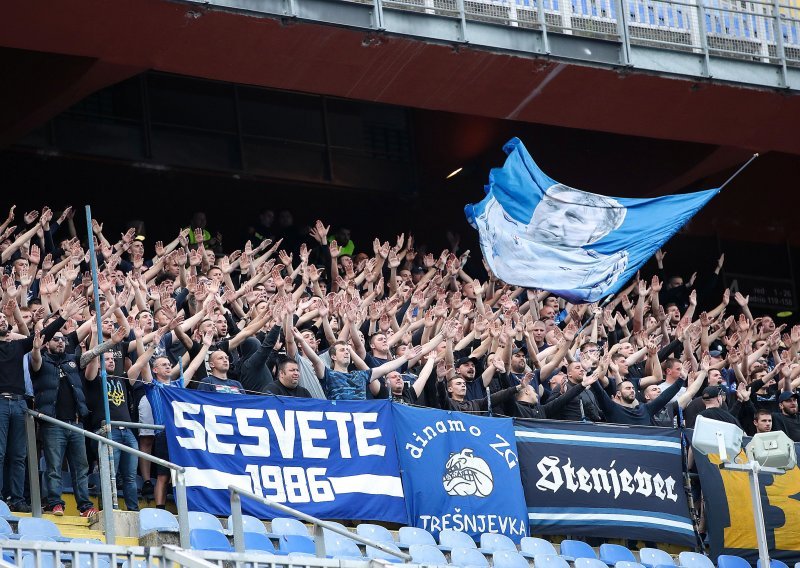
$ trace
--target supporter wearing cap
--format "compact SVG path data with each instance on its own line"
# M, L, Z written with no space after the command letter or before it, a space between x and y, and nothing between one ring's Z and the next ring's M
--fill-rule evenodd
M722 386L716 385L707 387L703 390L702 397L705 408L698 416L733 424L741 428L741 425L735 415L738 414L740 403L737 401L734 406L734 412L729 411L725 403L726 391Z
M465 381L467 389L465 398L469 401L484 398L486 395L485 389L490 386L494 375L494 369L486 369L493 372L482 374L481 380L477 380L477 368L479 361L476 357L465 356L455 360L454 365L457 376L461 377Z
M798 393L795 391L784 391L779 395L778 402L780 412L776 412L772 414L773 420L773 430L780 430L786 433L789 438L796 442L800 442L800 417L798 414Z

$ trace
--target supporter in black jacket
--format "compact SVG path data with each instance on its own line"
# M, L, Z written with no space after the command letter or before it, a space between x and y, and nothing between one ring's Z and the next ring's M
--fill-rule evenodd
M591 386L600 377L596 373L589 376L584 377L581 383L571 385L564 394L554 398L544 405L540 403L534 386L528 385L517 393L514 400L509 400L505 405L506 413L512 416L523 418L548 419L557 418L564 407L571 401ZM526 377L528 382L534 373L529 373Z

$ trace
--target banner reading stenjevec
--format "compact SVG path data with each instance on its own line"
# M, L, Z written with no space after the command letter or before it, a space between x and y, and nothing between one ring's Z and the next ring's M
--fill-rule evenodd
M504 534L517 542L529 532L512 423L510 419L481 417L461 413L394 405L392 409L410 524L427 530L436 536L444 529L466 532L476 539L488 532Z
M376 520L403 523L408 522L399 470L389 401L324 401L279 397L229 395L163 388L167 415L165 423L171 461L186 468L187 497L193 509L226 516L230 511L228 485L234 485L321 518ZM244 512L260 518L272 518L282 514L252 500L242 499Z
M637 539L693 546L695 538L682 478L681 443L678 430L667 428L621 426L515 419L514 426L531 531L536 534L550 534Z

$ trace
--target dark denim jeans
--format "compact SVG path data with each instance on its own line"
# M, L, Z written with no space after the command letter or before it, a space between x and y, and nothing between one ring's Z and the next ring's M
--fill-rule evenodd
M138 457L115 448L113 451L113 459L117 474L117 485L122 488L127 510L132 511L138 511L138 493L136 481L136 473L138 465ZM112 440L134 449L139 449L137 441L131 430L126 428L121 430L115 427L111 429L112 436ZM97 451L103 451L102 447Z
M40 429L46 466L43 490L43 499L47 508L51 508L58 504L64 506L65 502L61 499L62 491L62 463L66 455L73 482L73 489L78 509L82 511L93 506L88 493L88 466L84 436L76 432L47 423L42 423Z
M0 472L3 471L4 462L8 461L8 474L9 478L4 480L3 486L10 494L10 498L12 502L24 501L25 469L25 461L27 454L25 424L25 410L27 406L25 400L11 400L0 397Z

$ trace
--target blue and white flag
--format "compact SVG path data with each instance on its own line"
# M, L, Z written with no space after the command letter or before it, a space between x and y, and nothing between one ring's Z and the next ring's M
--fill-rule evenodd
M324 401L284 397L247 396L189 391L182 389L162 389L165 400L165 422L170 460L186 468L187 496L192 509L223 516L230 513L229 485L234 485L315 516L327 519L372 519L406 524L407 519L389 401ZM282 514L250 499L242 499L244 512L265 520Z
M511 284L547 290L574 302L593 302L620 289L653 254L717 193L718 189L646 199L608 197L575 189L554 181L541 171L518 138L514 138L503 147L508 156L503 167L491 171L483 201L465 206L466 219L478 230L483 255L492 271L501 279Z
M683 484L681 439L678 429L632 426L623 426L515 419L514 424L524 490L531 530L535 534L575 535L664 542L691 546L695 544L694 529Z
M528 533L528 524L511 419L480 417L462 413L394 405L393 412L410 525L426 529L436 536L441 530L448 529L465 532L477 540L482 533L502 533L517 542Z

